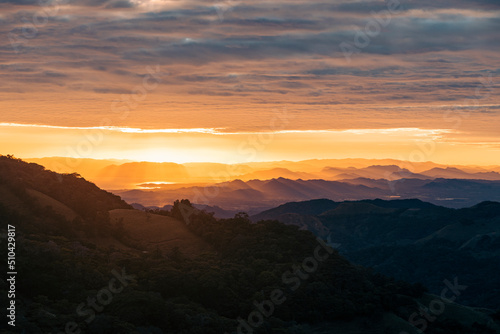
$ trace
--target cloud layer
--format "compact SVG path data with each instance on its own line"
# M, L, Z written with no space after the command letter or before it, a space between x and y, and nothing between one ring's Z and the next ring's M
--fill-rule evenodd
M327 1L263 1L229 0L216 2L191 0L46 0L0 0L0 105L2 122L43 124L65 126L98 126L105 121L114 126L177 128L226 128L232 131L263 131L274 111L286 108L294 117L287 125L290 130L409 127L453 129L490 136L497 132L499 100L496 93L500 71L500 2L491 0L451 0ZM161 68L161 80L152 83L148 68Z

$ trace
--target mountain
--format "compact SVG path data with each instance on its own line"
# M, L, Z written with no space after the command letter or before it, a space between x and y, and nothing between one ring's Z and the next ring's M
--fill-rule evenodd
M107 182L114 185L119 184L124 188L128 188L135 187L136 184L151 182L178 182L184 180L189 179L189 175L185 167L182 165L174 163L162 163L140 162L131 162L126 164L108 166L102 169L97 176L100 180L100 182Z
M271 169L261 170L239 176L237 177L242 180L248 180L259 179L264 180L277 178L281 177L289 179L313 179L318 177L312 173L299 172L295 172L285 168L273 168Z
M441 177L449 178L499 180L500 166L449 166L428 162L411 162L392 159L319 159L300 161L278 161L237 164L207 163L191 163L177 164L166 162L162 163L150 162L137 162L110 159L102 160L60 157L30 159L26 161L42 164L48 169L61 173L71 173L76 172L99 186L109 190L124 189L136 189L141 188L143 184L150 183L152 188L163 188L175 184L180 188L187 184L191 186L227 182L237 179L248 181L253 179L268 180L281 177L294 180L302 179L307 180L321 179L328 180L346 180L356 178L384 179L393 180L404 178L432 179Z
M500 173L494 171L470 173L457 168L451 167L444 168L436 167L426 171L422 172L421 174L435 178L460 179L467 179L490 180L500 180Z
M145 206L162 206L173 201L178 198L187 198L198 204L213 206L217 206L230 211L246 211L253 214L278 206L285 203L325 198L336 201L372 199L378 198L388 200L397 198L402 199L408 199L417 198L436 205L457 208L471 206L486 200L500 201L500 181L457 179L422 179L408 178L389 180L360 178L337 181L331 181L319 179L307 180L298 179L292 180L280 177L275 179L267 180L252 180L248 181L236 180L203 186L183 186L178 188L174 187L146 190L119 190L113 192L123 198L129 203L140 203Z
M431 292L438 293L443 289L441 282L445 279L457 277L470 288L462 295L461 302L474 306L485 306L495 309L500 308L500 296L499 281L492 278L500 275L498 264L500 260L500 203L487 201L468 208L455 209L438 206L415 199L405 200L377 200L337 202L320 200L284 204L251 217L254 222L260 219L276 219L287 224L299 226L325 238L349 259L356 263L373 268L381 273L412 282L421 282L430 288Z
M233 211L225 210L217 206L211 206L205 205L193 204L193 207L199 210L204 211L208 213L212 213L216 218L232 218L241 211ZM151 212L160 211L171 211L173 206L171 205L166 205L161 208L156 206L150 206L146 207L138 203L134 203L130 205L135 209L143 211Z
M368 198L384 197L384 190L358 185L353 185L335 181L313 180L292 180L280 178L269 180L252 180L245 182L239 180L210 185L205 187L183 187L178 189L138 190L113 191L130 203L140 203L146 206L161 206L178 198L187 198L198 204L218 206L227 210L248 211L256 213L280 204L290 201L297 201L314 198L329 198L337 200L357 198L359 197Z
M442 165L431 162L410 162L394 159L373 159L351 158L345 159L314 159L299 161L285 161L263 162L248 163L247 165L253 168L260 169L268 169L278 167L286 168L295 171L301 171L311 173L317 172L329 167L346 168L353 168L357 169L364 168L375 165L396 165L402 168L407 168L411 167L416 173L436 167L447 167Z
M15 226L16 250L16 329L28 333L50 333L69 332L134 334L141 333L205 333L209 334L249 332L320 333L352 334L357 333L396 334L402 331L416 334L420 325L411 326L409 321L424 307L430 305L440 296L427 294L421 285L397 281L352 264L310 233L275 221L250 222L244 214L228 219L219 219L193 208L188 200L176 201L170 211L157 214L132 209L116 196L101 190L77 175L61 175L9 157L0 157L0 182L5 190L0 199L0 215L4 223L0 231L5 237L8 226ZM443 301L444 313L427 324L426 333L499 333L500 328L489 312ZM5 281L0 281L0 293L6 296L9 288ZM485 204L485 216L496 215L496 209ZM13 333L4 320L0 325L1 333ZM7 247L1 247L0 255L7 259ZM62 213L79 215L71 221ZM312 203L312 212L325 203Z
M124 228L131 234L126 243L139 243L150 251L159 247L163 250L168 250L178 246L183 246L184 250L196 249L200 252L207 248L200 239L188 231L184 224L170 217L154 216L135 210L117 196L100 189L76 174L60 174L46 170L42 166L31 163L26 163L20 160L0 156L0 209L5 215L18 214L33 218L40 226L30 223L29 229L37 230L43 227L55 233L66 233L79 236L87 242L111 244L122 249L130 248L121 241L111 237L111 231L117 227L116 223L120 221L120 228ZM147 234L157 238L163 229L168 231L172 239L182 242L182 245L175 244L175 246L163 245L161 240L145 237ZM189 254L198 252L188 250Z
M253 221L267 220L271 220L276 219L279 215L289 213L294 213L304 215L318 215L324 212L334 208L340 204L331 200L325 199L318 199L314 200L299 202L292 202L286 203L277 207L260 213L251 217Z
M347 168L327 167L322 170L322 173L327 175L331 179L339 180L363 178L374 179L382 179L393 180L407 178L429 179L430 177L425 175L414 173L407 169L396 165L373 165L362 168L357 168L351 167Z
M60 174L46 170L41 166L34 163L28 163L12 158L0 156L0 197L8 200L4 203L16 202L20 209L29 210L32 202L37 202L39 206L44 207L48 205L54 209L56 213L65 216L72 212L82 218L94 218L100 213L115 209L127 209L131 207L119 197L101 189L87 181L77 174Z
M327 211L321 214L325 216L339 216L354 215L368 215L372 216L393 213L397 210L396 209L386 208L381 207L365 202L345 202L340 204L335 208Z
M123 209L117 209L109 211L110 217L112 222L119 222L123 228L129 235L130 243L139 243L145 246L151 252L157 252L166 253L176 248L181 249L184 255L191 257L213 250L207 243L191 232L184 222L174 218L142 212L137 210Z
M373 200L363 200L360 202L367 202L382 208L410 209L434 209L439 207L435 205L418 199L412 199L390 200L386 200L377 199Z
M406 168L403 168L398 165L375 165L362 168L348 167L350 168L326 167L322 171L323 178L327 179L342 180L362 178L373 179L384 179L388 180L407 179L419 179L426 180L438 178L455 179L488 180L500 180L500 173L492 170L477 171L478 169L463 167L459 168L455 167L437 167L417 173L413 172Z
M113 165L119 165L131 162L127 160L107 159L72 158L68 157L48 157L44 158L38 158L26 159L24 161L38 164L43 166L47 169L60 173L79 173L87 179L93 179L97 177L103 168Z

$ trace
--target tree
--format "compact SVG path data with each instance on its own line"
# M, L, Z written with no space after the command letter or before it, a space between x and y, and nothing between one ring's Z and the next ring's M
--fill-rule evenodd
M170 212L172 217L185 222L189 224L189 218L194 211L196 210L188 199L184 199L180 200L176 200Z

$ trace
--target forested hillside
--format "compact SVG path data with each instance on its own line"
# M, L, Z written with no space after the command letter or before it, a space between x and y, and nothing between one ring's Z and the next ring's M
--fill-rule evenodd
M421 285L397 281L352 264L309 232L274 221L251 223L247 215L242 213L230 219L216 219L210 214L192 209L188 200L176 202L170 211L140 214L147 218L135 218L142 231L134 230L129 219L134 211L118 198L103 191L75 175L59 175L11 158L1 158L0 165L4 189L0 214L3 234L7 225L15 225L18 275L16 284L17 330L27 333L193 333L399 333L403 331L414 334L419 325L412 327L409 322L420 307L427 306L432 298ZM499 327L484 313L446 303L441 315L427 324L426 333L497 333ZM207 247L185 252L190 242L206 243ZM181 239L179 244L159 243L153 238L156 231L160 240ZM175 229L159 229L158 224L183 224L186 230L177 225ZM78 216L70 221L63 213L70 209ZM2 321L1 333L15 333ZM5 296L9 287L2 280L0 294ZM107 210L122 210L122 216L110 215ZM6 247L1 247L0 256L6 258ZM30 188L46 196L31 194ZM42 201L53 205L42 206Z
M500 272L498 264L500 260L500 202L483 202L469 208L453 209L438 206L418 200L372 200L337 202L326 200L314 200L305 202L289 203L251 217L255 221L262 219L276 219L284 223L301 227L329 240L341 253L354 263L373 268L380 273L406 281L422 283L434 293L439 293L443 288L443 280L458 277L462 283L469 287L460 295L460 303L476 307L486 307L496 310L500 309Z

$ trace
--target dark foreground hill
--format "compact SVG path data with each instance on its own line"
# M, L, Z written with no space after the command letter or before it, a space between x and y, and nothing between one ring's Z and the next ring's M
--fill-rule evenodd
M356 263L373 268L378 272L410 282L421 282L433 292L438 294L443 288L442 280L456 277L469 288L460 295L460 302L468 305L486 307L496 309L500 308L500 210L500 202L483 202L470 208L452 209L438 206L418 200L369 200L349 202L336 202L328 200L315 200L311 201L285 204L252 217L254 221L265 219L276 219L285 223L299 226L329 240L346 257Z
M112 209L125 208L132 208L127 204L121 198L103 190L91 183L85 180L77 174L60 174L46 170L44 167L34 163L27 163L17 159L3 156L0 156L0 195L4 203L16 206L23 204L16 202L8 202L18 196L20 200L25 201L30 195L44 204L48 203L49 197L72 209L74 213L83 218L95 218L99 212L108 211Z
M0 161L0 181L4 190L0 199L0 217L4 234L14 226L16 259L15 308L15 328L3 321L0 326L0 333L135 333L146 334L179 333L336 333L344 334L369 333L417 333L417 329L430 333L500 333L498 323L484 311L462 306L451 302L460 292L460 286L444 298L427 294L422 286L394 280L350 263L310 232L270 220L252 224L246 215L240 214L231 219L216 220L212 215L193 210L188 201L176 202L169 212L159 211L155 214L130 209L127 205L114 195L101 191L76 175L59 175L15 159L2 157ZM0 294L5 297L11 288L10 281L0 281ZM4 242L0 254L3 259L7 258L7 248ZM422 316L419 312L427 307L434 313Z

